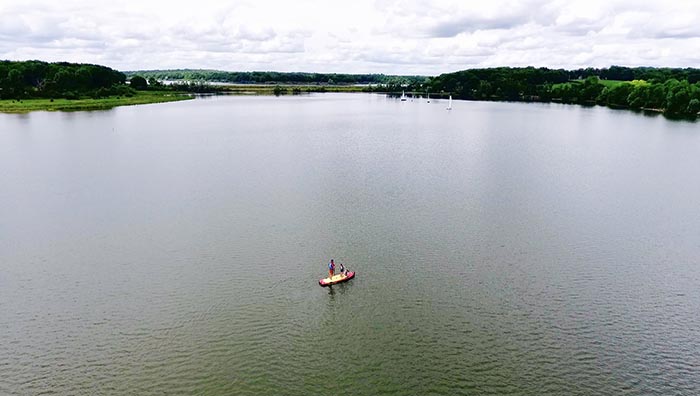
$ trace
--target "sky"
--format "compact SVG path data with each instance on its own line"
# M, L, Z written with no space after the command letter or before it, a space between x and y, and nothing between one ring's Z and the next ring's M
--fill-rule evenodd
M197 1L125 0L0 0L0 59L60 61L100 64L124 71L132 70L190 68L235 71L298 71L328 73L368 73L434 75L472 68L506 66L529 66L572 69L581 67L636 66L700 67L700 0L645 1L609 0L492 0L470 1L385 0L317 1L311 0Z

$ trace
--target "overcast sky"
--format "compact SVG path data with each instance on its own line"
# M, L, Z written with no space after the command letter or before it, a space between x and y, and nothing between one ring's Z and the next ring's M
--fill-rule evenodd
M115 0L108 2L93 0L0 0L0 59L62 61L96 63L123 70L181 68L201 68L240 71L258 70L432 75L475 67L510 66L543 66L555 68L604 67L612 65L647 66L700 67L700 1L594 0L455 1L377 0L324 1L290 0L218 1L206 0L186 1Z

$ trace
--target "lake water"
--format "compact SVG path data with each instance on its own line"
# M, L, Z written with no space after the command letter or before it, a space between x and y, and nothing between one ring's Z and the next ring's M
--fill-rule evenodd
M0 114L0 395L169 395L173 394L312 395L695 395L700 394L700 124L597 107L455 101L450 112L445 101L406 101L369 94L322 94L280 97L221 97L95 112ZM354 280L331 289L318 286L330 257L358 272Z

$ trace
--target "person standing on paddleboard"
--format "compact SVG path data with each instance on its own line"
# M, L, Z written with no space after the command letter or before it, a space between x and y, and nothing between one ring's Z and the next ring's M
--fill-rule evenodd
M334 275L335 266L334 261L335 260L331 259L328 265L329 271L329 278L332 278Z

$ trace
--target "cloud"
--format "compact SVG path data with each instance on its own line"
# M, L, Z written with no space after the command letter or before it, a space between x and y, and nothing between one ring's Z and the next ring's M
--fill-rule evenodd
M465 32L469 33L480 30L511 29L527 22L530 19L525 15L519 15L515 14L495 17L481 17L469 15L451 19L443 22L439 22L430 27L427 32L429 37L453 37Z
M22 18L13 18L6 14L4 15L0 15L0 38L7 40L15 38L29 35L31 31L29 27Z
M623 23L628 27L629 32L628 34L631 39L642 38L669 39L678 39L695 38L700 37L700 17L696 14L676 12L674 13L668 13L662 17L651 13L637 14L632 17L628 15L626 19Z
M4 0L0 5L0 59L31 59L100 63L122 70L166 68L215 68L229 70L261 70L414 74L435 74L467 68L497 66L600 67L612 65L697 66L700 41L700 10L694 1L678 0L667 3L637 0L511 0L471 1L449 0L355 0L351 2L248 0L224 3L214 0L198 0L195 7L178 7L165 0L125 0L121 2L104 3L85 0Z

